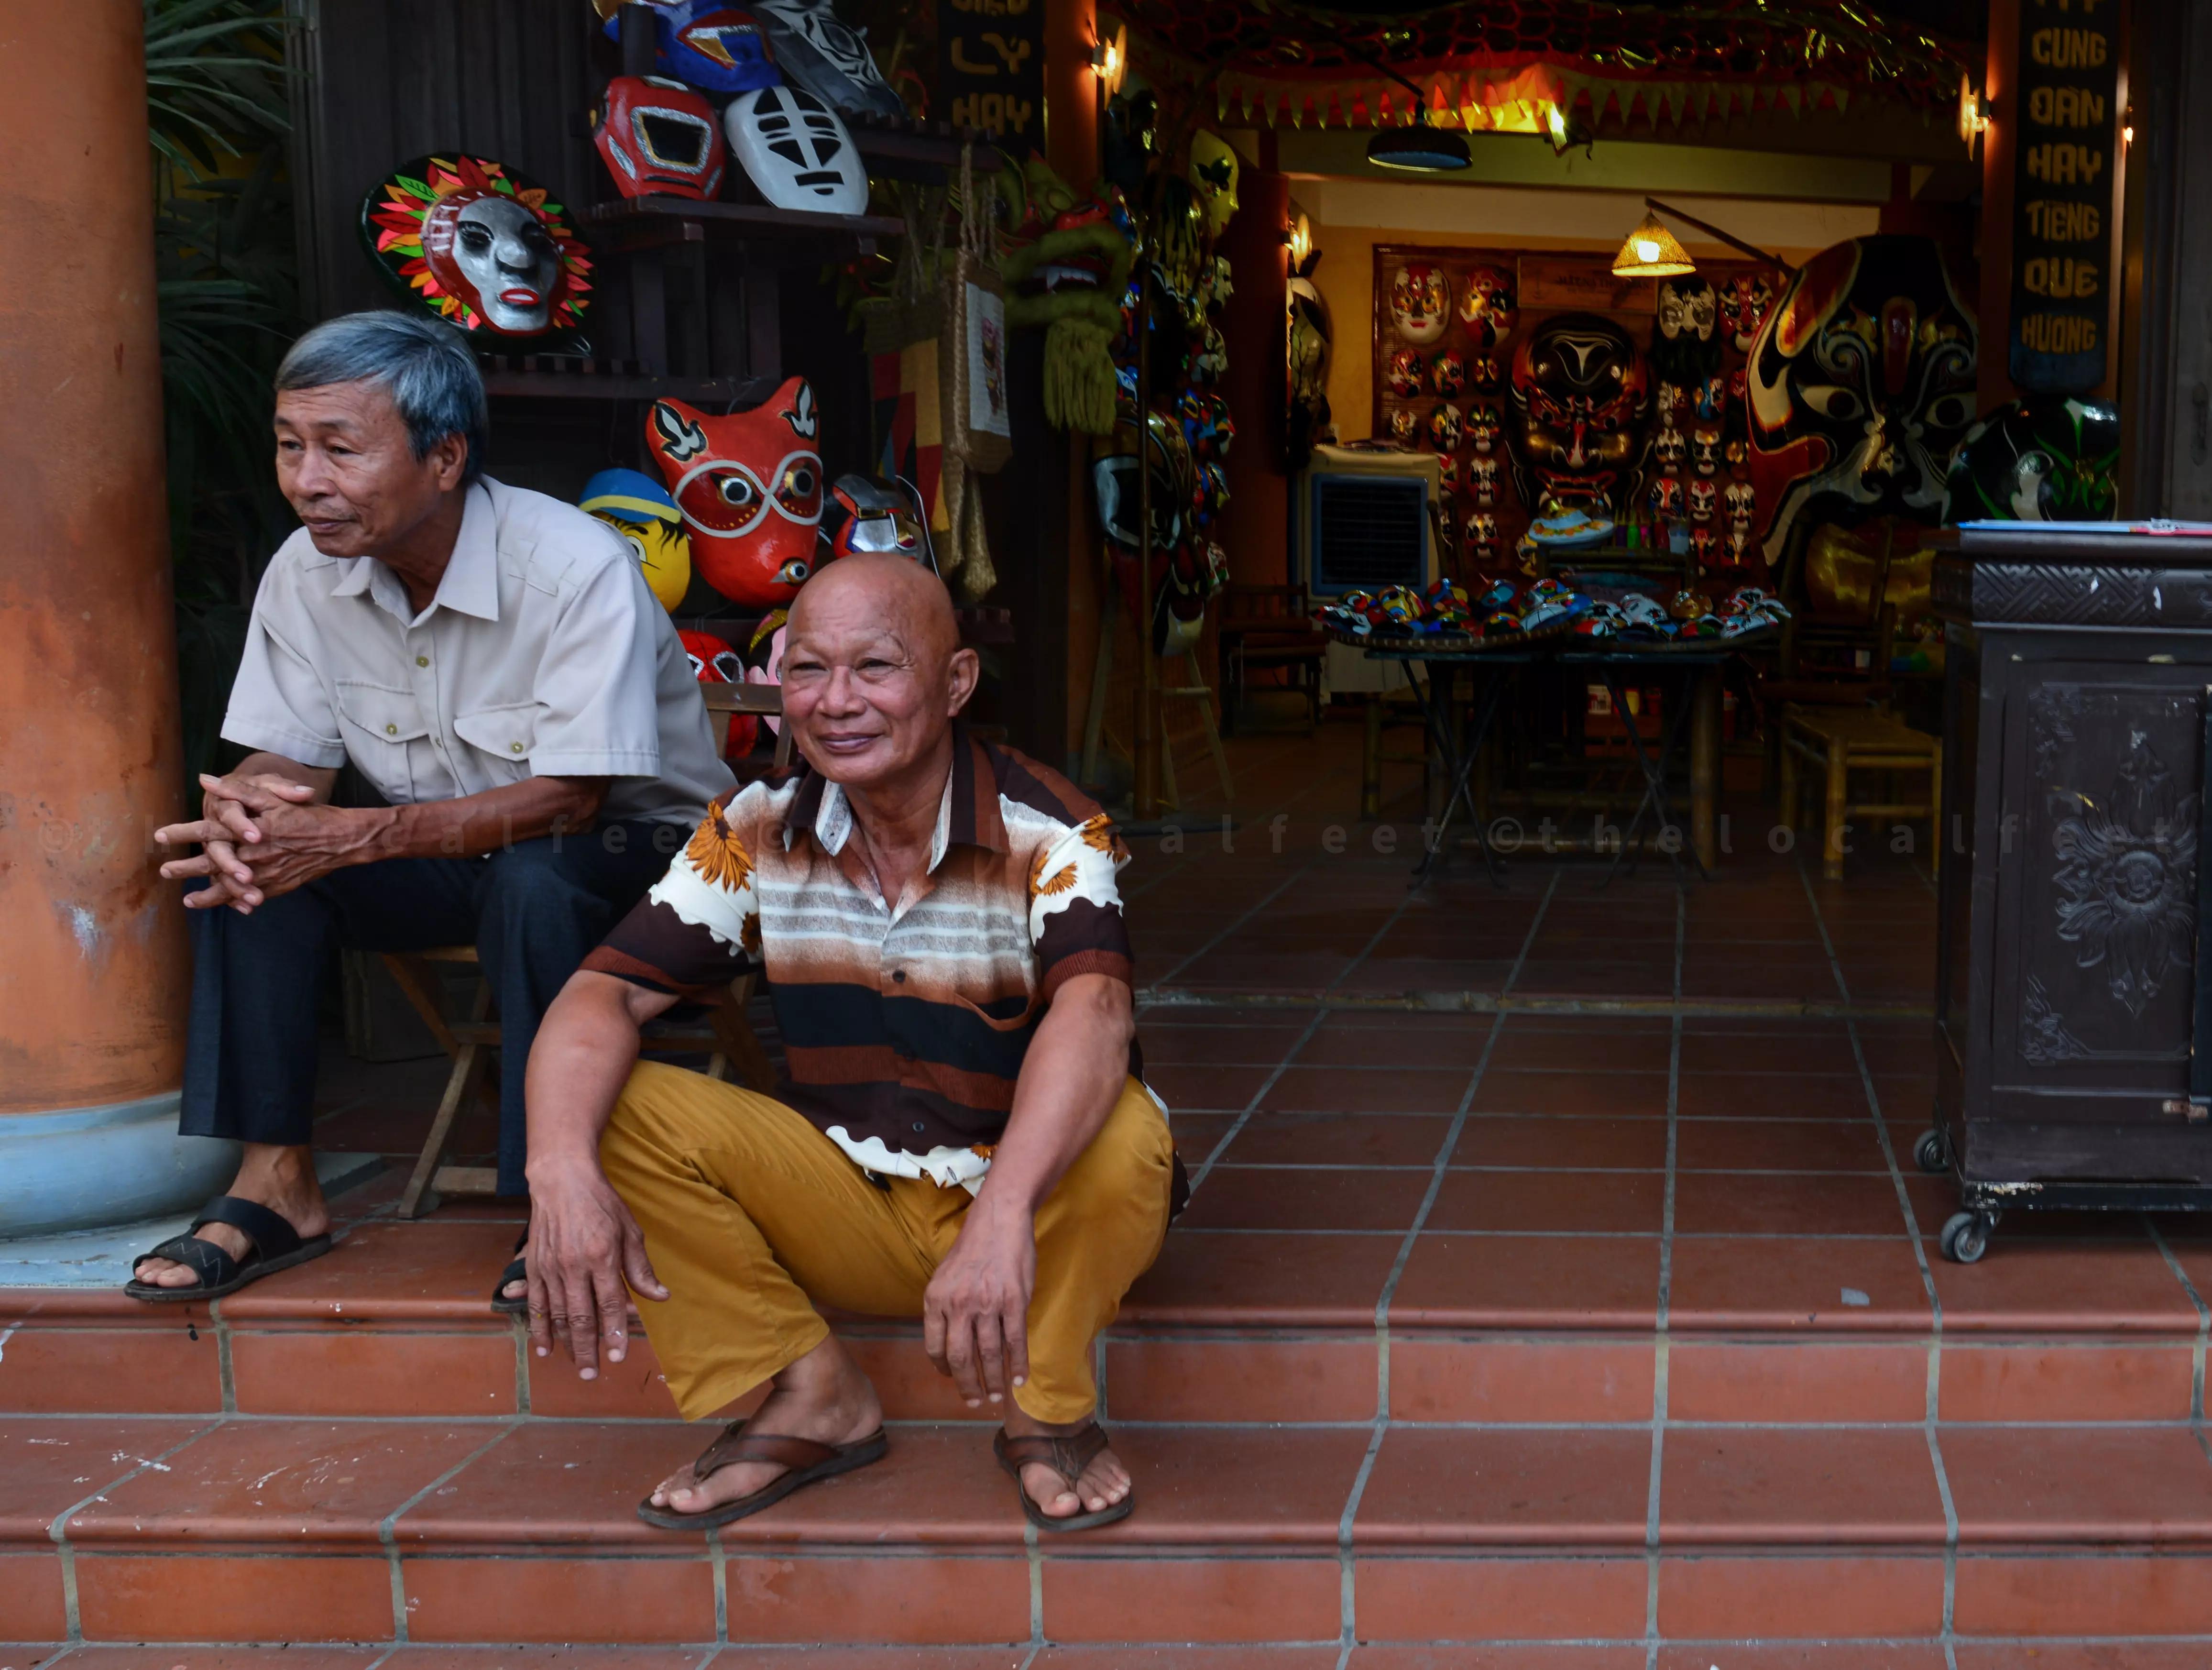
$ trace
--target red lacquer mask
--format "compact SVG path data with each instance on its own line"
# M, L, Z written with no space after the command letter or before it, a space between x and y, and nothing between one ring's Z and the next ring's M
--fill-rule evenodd
M690 531L694 570L730 601L767 609L787 604L813 570L823 500L817 414L810 385L794 376L757 408L722 417L711 417L678 400L656 401L647 416L646 439Z
M708 100L682 83L660 77L620 76L611 80L592 137L619 191L627 198L658 194L710 200L718 193L725 168L725 152L719 120Z

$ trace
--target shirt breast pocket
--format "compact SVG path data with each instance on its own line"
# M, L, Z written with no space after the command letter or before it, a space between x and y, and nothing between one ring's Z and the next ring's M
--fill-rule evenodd
M416 799L410 762L410 746L429 734L413 692L360 681L336 680L333 691L348 756L386 799L395 804L409 804Z
M496 783L503 785L524 780L533 774L530 762L539 704L534 701L487 706L454 715L453 731L477 752L477 759Z

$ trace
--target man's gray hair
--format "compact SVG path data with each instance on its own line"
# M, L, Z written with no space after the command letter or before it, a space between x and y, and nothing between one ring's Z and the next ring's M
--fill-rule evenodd
M482 377L461 332L432 319L392 311L371 311L344 315L325 321L301 336L285 355L275 376L274 387L279 392L374 379L386 386L409 433L411 452L418 461L447 436L459 434L468 445L464 481L473 481L482 471L488 436L488 409Z

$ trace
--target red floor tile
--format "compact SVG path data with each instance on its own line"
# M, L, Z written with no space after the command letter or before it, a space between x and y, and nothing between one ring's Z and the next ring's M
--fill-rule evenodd
M1941 1543L1946 1532L1943 1508L1924 1434L1919 1428L1886 1430L1790 1427L1744 1427L1723 1430L1669 1428L1663 1447L1660 1531L1662 1546L1680 1548L1698 1544L1759 1546L1793 1544L1876 1546Z
M1263 1107L1281 1111L1450 1114L1458 1108L1472 1075L1462 1069L1405 1066L1358 1068L1296 1066L1286 1068L1262 1100Z
M1921 1269L1910 1242L1901 1234L1892 1239L1693 1238L1676 1240L1672 1253L1669 1321L1676 1329L1805 1329L1899 1332L1924 1330L1931 1321Z
M1598 1117L1490 1115L1476 1115L1468 1120L1450 1158L1455 1166L1665 1169L1668 1134L1665 1121L1656 1119L1612 1119Z
M1944 1564L1942 1556L1809 1552L1796 1555L1663 1555L1660 1563L1658 1623L1662 1637L1698 1640L1749 1639L1762 1641L1912 1638L1934 1636L1943 1625Z
M622 1560L551 1554L436 1557L411 1552L401 1561L400 1574L410 1641L639 1644L713 1640L714 1633L714 1570L696 1541L683 1556ZM730 1614L733 1624L738 1617L740 1562L730 1560ZM764 1631L752 1639L776 1639Z
M1551 1070L1584 1072L1628 1071L1664 1074L1668 1069L1672 1048L1671 1028L1663 1023L1626 1022L1616 1024L1565 1023L1516 1016L1509 1019L1490 1057L1491 1071Z
M187 1419L122 1419L90 1422L23 1417L0 1421L0 1479L6 1481L0 1496L0 1543L45 1543L51 1522L64 1511L105 1490L209 1428L210 1422Z
M1216 1168L1194 1191L1190 1204L1178 1224L1178 1230L1401 1230L1410 1227L1431 1180L1426 1170L1360 1171L1253 1168Z
M1847 1029L1840 1023L1808 1024L1733 1022L1724 1029L1714 1022L1690 1020L1684 1023L1680 1066L1686 1074L1728 1073L1751 1072L1844 1075L1856 1082L1859 1069Z
M2212 1635L2212 1557L2137 1552L2108 1556L1960 1554L1957 1564L1954 1628L1960 1636L2058 1636L2064 1637Z
M1233 1165L1433 1166L1451 1130L1451 1120L1446 1115L1370 1113L1304 1114L1267 1112L1252 1116L1217 1163Z
M1534 1646L1518 1643L1510 1647L1444 1646L1377 1646L1356 1648L1349 1661L1350 1670L1643 1670L1647 1660L1643 1647Z
M1409 1023L1395 1017L1333 1017L1323 1023L1296 1058L1298 1065L1391 1067L1417 1062L1432 1068L1472 1069L1480 1063L1494 1028L1494 1017L1485 1016L1453 1017Z
M1172 1109L1224 1109L1239 1113L1248 1107L1276 1069L1273 1066L1192 1066L1156 1065L1147 1057L1145 1080Z
M1231 1646L1145 1648L1114 1647L1047 1647L1030 1663L1030 1670L1336 1670L1340 1649L1334 1646L1298 1648L1271 1644L1261 1647Z
M287 1415L434 1415L483 1416L513 1413L517 1407L516 1345L511 1332L479 1329L464 1333L422 1333L386 1328L371 1333L331 1327L274 1330L235 1329L230 1341L237 1411L246 1413Z
M197 1640L222 1638L314 1643L389 1639L396 1630L389 1565L380 1551L367 1550L343 1555L299 1555L263 1552L252 1559L171 1552L154 1554L80 1549L73 1560L83 1636L91 1642L133 1642L169 1637Z
M368 1670L382 1658L384 1648L325 1648L283 1646L163 1647L155 1654L143 1647L82 1647L67 1660L72 1670L154 1670L154 1661L161 1670ZM395 1664L395 1670L451 1670L450 1667L407 1655ZM599 1667L580 1661L562 1666L561 1670L600 1670ZM498 1660L488 1657L470 1670L498 1670ZM661 1670L641 1661L635 1670ZM670 1661L665 1670L679 1670L680 1661ZM605 1670L627 1670L623 1667L609 1666Z
M2146 1240L2129 1242L2063 1242L2007 1236L2002 1224L1988 1253L1974 1266L1960 1266L1940 1257L1931 1240L1927 1251L1947 1330L2115 1333L2140 1332L2194 1335L2197 1327L2197 1309L2157 1248ZM1936 1226L1923 1219L1923 1233L1931 1233Z
M1332 1640L1340 1629L1340 1571L1334 1558L1215 1558L1202 1563L1141 1558L1110 1559L1057 1554L1057 1544L1042 1564L1043 1631L1059 1642L1173 1641L1182 1643Z
M1890 1176L1843 1173L1814 1175L1784 1173L1733 1174L1685 1171L1676 1181L1674 1228L1680 1236L1890 1236L1902 1239L1906 1230L1904 1213Z
M1861 1123L1832 1120L1684 1120L1677 1124L1677 1163L1681 1170L1858 1172L1888 1175L1888 1161L1872 1120Z
M1855 1077L1806 1075L1779 1072L1684 1073L1680 1074L1676 1110L1685 1118L1752 1119L1840 1119L1865 1120L1872 1117L1864 1084Z
M623 1363L601 1362L594 1381L582 1381L565 1349L556 1342L550 1355L541 1359L532 1350L525 1352L532 1413L550 1418L616 1418L672 1419L678 1415L649 1337L633 1328Z
M1650 1172L1565 1171L1484 1171L1455 1169L1447 1172L1425 1227L1433 1230L1571 1233L1656 1234L1662 1228L1665 1193L1664 1175Z
M0 1552L0 1640L29 1643L55 1642L66 1634L69 1629L63 1564L58 1550L46 1549L27 1552ZM35 1654L14 1655L0 1650L0 1667L11 1670L30 1670L50 1661Z
M1106 1395L1112 1419L1182 1422L1262 1421L1304 1422L1370 1420L1376 1412L1378 1378L1373 1336L1325 1339L1190 1339L1168 1335L1109 1337L1106 1347ZM1394 1387L1402 1358L1394 1354Z
M1425 1234L1419 1237L1398 1284L1390 1310L1392 1327L1650 1328L1656 1316L1660 1246L1656 1238L1555 1236L1473 1236Z
M1225 1070L1240 1066L1270 1068L1280 1063L1304 1030L1304 1021L1276 1024L1192 1025L1154 1018L1157 1014L1176 1011L1152 1011L1139 1020L1138 1033L1148 1072L1156 1067L1183 1066L1206 1070Z
M492 1423L252 1420L224 1424L167 1455L160 1471L146 1471L102 1492L101 1499L76 1511L65 1527L71 1543L164 1543L206 1537L307 1544L375 1542L380 1521L496 1436L501 1428Z
M2170 1425L2121 1428L1969 1426L1942 1428L1939 1439L1963 1545L2000 1543L2203 1543L2212 1540L2212 1462L2185 1426Z
M1942 1351L1940 1416L1946 1422L2184 1420L2189 1417L2192 1394L2192 1349L2185 1344L2112 1345L2025 1340L1976 1347L1953 1340Z
M31 1325L19 1327L9 1335L0 1359L0 1410L28 1413L105 1413L157 1414L221 1412L222 1402L218 1339L212 1327L189 1327L180 1319L169 1326L92 1328Z
M1650 1437L1649 1432L1581 1430L1444 1430L1394 1427L1385 1436L1360 1503L1352 1537L1361 1548L1436 1546L1642 1546L1650 1478Z
M1668 1417L1676 1420L1767 1423L1813 1422L1917 1422L1924 1419L1929 1350L1923 1343L1702 1341L1691 1338L1674 1341L1669 1350Z
M1083 1549L1213 1544L1258 1549L1335 1545L1340 1518L1370 1440L1365 1429L1152 1427L1132 1425L1114 1433L1115 1446L1137 1481L1139 1506L1129 1520L1084 1534ZM993 1467L993 1482L1005 1492L1009 1511L1018 1515L1010 1483ZM1149 1634L1135 1639L1174 1639L1173 1635ZM1258 1638L1309 1638L1289 1634Z
M217 1303L228 1321L464 1321L503 1329L508 1325L488 1309L491 1284L511 1257L519 1227L506 1221L474 1221L447 1215L459 1211L459 1205L423 1223L370 1223L348 1232L328 1256L272 1276Z
M1460 1339L1401 1333L1392 1340L1390 1363L1391 1415L1396 1419L1430 1422L1613 1422L1648 1420L1652 1413L1656 1360L1653 1345L1647 1340Z
M1354 1580L1358 1637L1364 1643L1453 1641L1639 1638L1644 1630L1647 1582L1644 1559L1614 1556L1436 1558L1361 1555L1355 1560ZM1420 1670L1423 1654L1435 1654L1436 1670L1459 1670L1454 1652L1482 1653L1481 1648L1408 1645L1394 1649L1364 1646L1355 1651L1352 1663L1395 1670ZM1568 1649L1531 1649L1533 1665L1552 1666L1555 1661L1542 1654ZM1509 1670L1519 1661L1508 1657L1498 1669Z
M1018 1647L781 1648L732 1647L724 1649L711 1661L714 1670L1018 1670L1029 1649L1025 1645ZM390 1670L412 1670L412 1666L399 1661ZM513 1670L537 1670L534 1660L530 1665L517 1664ZM466 1670L466 1666L456 1665L453 1670Z
M1188 1226L1188 1217L1170 1230L1159 1258L1125 1297L1120 1318L1124 1327L1151 1323L1195 1327L1231 1327L1263 1318L1282 1327L1371 1325L1377 1300L1397 1257L1401 1238L1394 1235L1206 1233Z
M1658 1670L1946 1670L1947 1662L1942 1645L1931 1642L1906 1644L1856 1643L1846 1645L1759 1646L1699 1645L1696 1647L1662 1646L1657 1659ZM2030 1661L2035 1670L2041 1670L2040 1661Z
M1954 1649L1957 1670L2203 1670L2209 1654L2206 1643L2170 1643L2136 1640L2103 1643L2025 1643L1996 1646L1960 1641Z
M1470 1106L1474 1112L1663 1118L1667 1112L1668 1079L1664 1072L1578 1072L1571 1071L1503 1069L1493 1066L1483 1073Z

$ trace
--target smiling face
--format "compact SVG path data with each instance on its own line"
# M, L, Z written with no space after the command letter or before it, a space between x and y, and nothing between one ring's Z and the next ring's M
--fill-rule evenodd
M492 193L477 197L454 210L444 205L431 213L434 222L450 216L450 225L426 229L425 244L432 265L447 288L468 301L492 330L512 334L534 334L549 329L561 270L559 250L541 221L524 203Z
M941 763L951 720L973 693L979 669L975 652L960 647L950 598L934 574L904 558L859 553L829 568L801 592L790 613L781 670L784 711L799 751L823 776L861 793L894 791Z
M420 459L414 458L408 431L386 386L376 380L280 392L275 404L276 470L279 486L319 552L334 557L375 556L392 549L439 509L449 494L459 490L466 461L466 442L459 434L445 438Z

